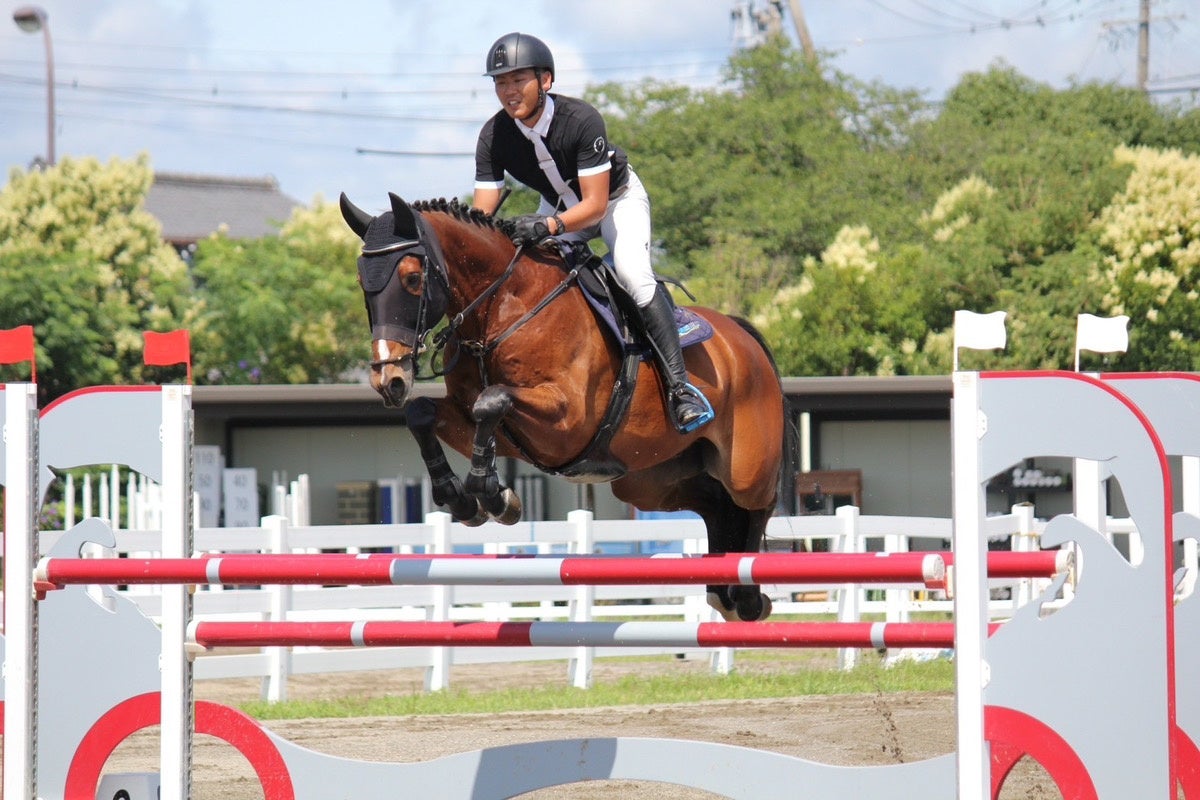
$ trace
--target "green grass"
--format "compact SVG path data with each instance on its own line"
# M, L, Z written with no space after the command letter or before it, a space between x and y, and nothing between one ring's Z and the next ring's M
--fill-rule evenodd
M797 655L795 669L779 669L781 658L776 650L769 657L755 652L740 651L736 661L744 667L726 676L703 674L628 676L609 682L596 682L589 691L563 685L492 691L451 690L442 692L312 701L291 701L275 704L256 702L243 705L242 710L260 720L283 719L492 713L638 705L858 693L925 692L948 692L953 690L953 663L942 659L922 663L904 662L886 669L866 650L858 667L849 671L811 667L811 657ZM769 658L773 667L765 670L761 664Z

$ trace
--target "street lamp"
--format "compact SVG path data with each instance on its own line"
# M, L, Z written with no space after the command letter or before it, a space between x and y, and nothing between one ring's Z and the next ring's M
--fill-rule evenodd
M19 28L26 32L35 33L41 30L44 34L47 74L47 161L50 166L55 165L55 106L54 93L55 89L53 53L47 12L39 6L22 6L13 12L13 18Z

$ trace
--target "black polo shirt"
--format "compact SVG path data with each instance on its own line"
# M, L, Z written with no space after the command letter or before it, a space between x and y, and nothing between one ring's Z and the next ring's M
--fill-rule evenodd
M576 98L554 94L554 114L545 138L545 142L562 178L577 195L581 196L578 178L580 173L589 174L601 172L606 163L610 164L610 195L615 195L628 181L626 156L620 149L608 142L604 120L600 113L589 104ZM476 183L503 186L505 172L524 185L536 191L552 205L560 208L558 194L539 166L533 145L517 128L518 123L502 109L485 123L479 134L476 153Z

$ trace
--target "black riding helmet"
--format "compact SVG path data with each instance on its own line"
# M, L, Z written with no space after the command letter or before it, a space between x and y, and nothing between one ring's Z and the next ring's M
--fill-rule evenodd
M521 69L530 68L549 71L552 75L555 71L553 56L548 46L542 41L534 36L517 32L512 32L501 37L492 45L488 52L485 69L485 75L493 78L499 75Z

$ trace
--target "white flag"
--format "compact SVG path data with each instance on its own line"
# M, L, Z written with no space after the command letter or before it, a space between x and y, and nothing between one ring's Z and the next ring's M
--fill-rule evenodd
M1006 344L1005 311L998 311L985 314L980 314L964 310L956 310L954 318L954 347L956 356L959 348L980 349L1003 349Z
M1103 318L1084 313L1078 315L1077 324L1076 353L1083 350L1102 353L1125 352L1128 347L1128 336L1127 325L1130 317L1124 315L1108 318Z

